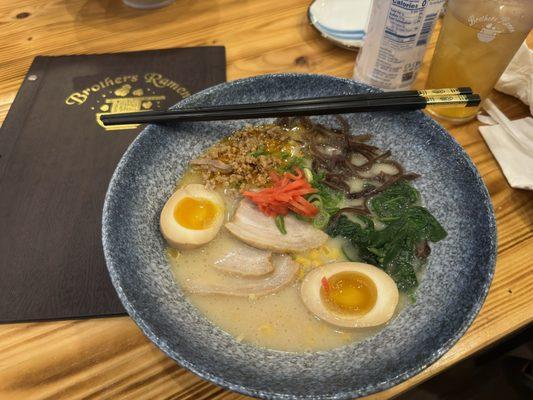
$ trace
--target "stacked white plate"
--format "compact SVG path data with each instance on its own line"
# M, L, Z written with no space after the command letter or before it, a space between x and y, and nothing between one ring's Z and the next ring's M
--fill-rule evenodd
M310 6L308 12L308 17L310 22L321 34L325 38L340 46L351 49L355 49L361 47L366 34L368 21L372 0L314 0Z

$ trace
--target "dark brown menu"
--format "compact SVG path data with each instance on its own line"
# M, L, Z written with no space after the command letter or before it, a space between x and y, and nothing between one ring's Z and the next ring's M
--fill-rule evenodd
M0 322L54 319L120 314L124 312L108 276L101 244L101 212L108 183L116 165L129 144L143 127L132 125L104 128L99 119L103 114L168 108L183 98L202 89L225 81L225 52L223 47L198 47L113 54L36 57L13 103L0 132Z

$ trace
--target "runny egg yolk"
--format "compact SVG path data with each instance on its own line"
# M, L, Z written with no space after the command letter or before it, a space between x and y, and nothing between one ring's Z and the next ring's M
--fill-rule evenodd
M174 217L178 224L185 228L193 230L201 230L209 228L214 222L218 212L218 208L212 201L202 198L185 197L176 204L174 211Z
M377 299L377 289L373 281L365 275L357 272L340 272L327 278L323 278L320 294L324 304L333 311L348 314L356 314L360 315L365 314L373 308Z

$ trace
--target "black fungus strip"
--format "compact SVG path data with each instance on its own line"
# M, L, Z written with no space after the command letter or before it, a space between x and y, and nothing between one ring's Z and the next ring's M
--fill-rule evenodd
M277 120L278 123L288 127L299 126L304 129L303 136L309 144L309 150L312 157L312 168L317 172L325 173L324 184L331 188L345 193L348 198L368 200L368 198L381 192L400 180L413 180L420 176L412 173L406 173L401 164L389 158L391 154L391 150L383 151L375 146L370 145L364 142L370 139L371 135L367 134L357 135L351 135L349 124L342 116L334 115L339 128L330 128L314 122L308 117L281 118ZM366 180L372 179L378 182L380 186L369 186L359 192L351 192L348 180L355 177ZM373 177L363 176L377 163L390 164L398 171L393 174L388 174L382 171ZM355 154L359 154L366 158L366 162L358 166L352 163L352 158Z
M350 140L347 142L358 142L356 143L365 142L369 140L370 140L371 136L370 134L362 134L360 135L354 135L349 138Z
M329 187L339 191L343 192L348 195L350 190L349 185L347 184L343 181L334 181L326 179L325 180L324 178L323 183Z
M372 188L368 191L364 190L365 191L350 194L349 197L354 199L361 198L368 199L368 198L377 194L385 190L391 186L395 183L401 180L412 180L417 179L420 175L412 173L408 173L406 174L399 174L391 176L391 178L385 182L380 186Z

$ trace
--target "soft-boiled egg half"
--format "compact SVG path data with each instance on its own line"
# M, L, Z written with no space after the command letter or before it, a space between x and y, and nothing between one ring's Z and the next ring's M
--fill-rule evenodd
M160 228L163 235L170 246L179 249L188 249L200 246L212 240L218 233L224 221L225 209L223 199L217 192L207 189L202 184L191 184L179 189L168 199L161 213L160 220Z
M320 319L337 326L348 328L359 328L377 326L385 323L392 317L396 308L399 296L397 286L390 276L380 269L368 264L353 262L338 262L324 265L309 272L301 284L301 297L307 308Z

